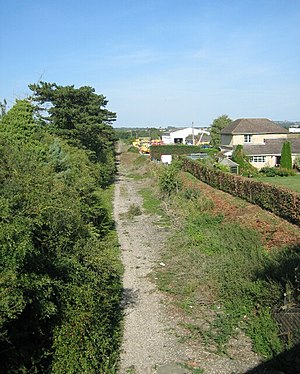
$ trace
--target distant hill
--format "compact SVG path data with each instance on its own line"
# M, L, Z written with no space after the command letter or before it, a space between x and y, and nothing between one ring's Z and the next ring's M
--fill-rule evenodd
M274 122L282 127L286 128L293 127L300 127L300 121L293 121L295 122L289 121L272 121Z

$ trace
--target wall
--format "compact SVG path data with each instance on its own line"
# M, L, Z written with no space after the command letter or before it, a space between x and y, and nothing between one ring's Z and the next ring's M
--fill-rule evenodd
M285 139L287 138L287 134L253 134L252 136L251 143L245 143L244 140L244 134L242 135L238 134L240 135L233 135L232 144L230 145L247 144L264 144L264 139Z

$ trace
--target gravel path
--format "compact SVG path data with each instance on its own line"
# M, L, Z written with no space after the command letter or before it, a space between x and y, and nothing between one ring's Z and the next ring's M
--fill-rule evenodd
M244 341L236 341L237 351L236 357L222 357L207 351L203 347L180 342L176 336L178 317L171 312L164 295L157 290L155 285L149 276L154 266L159 266L160 256L160 251L167 236L167 232L155 225L155 217L144 214L138 215L129 220L126 214L132 204L139 206L142 211L142 198L138 195L139 182L126 176L127 172L125 167L121 163L118 181L115 188L114 215L120 244L122 252L122 259L125 271L123 279L124 295L123 299L124 317L124 332L121 350L120 374L149 374L153 373L164 374L191 374L191 370L183 367L184 363L197 363L198 367L205 369L204 374L244 373L259 362L259 358L251 352L251 345Z
M115 190L115 207L114 211L118 234L122 252L122 258L125 269L123 281L124 293L125 326L121 357L121 373L151 373L162 372L161 367L171 363L182 362L186 360L185 352L178 342L174 334L170 333L171 325L166 313L165 305L162 301L162 295L156 290L155 286L148 276L153 266L157 263L160 246L158 238L165 236L147 215L143 214L135 217L133 221L123 218L132 203L141 207L142 201L136 190L136 182L121 175ZM188 373L189 371L173 365L172 373Z

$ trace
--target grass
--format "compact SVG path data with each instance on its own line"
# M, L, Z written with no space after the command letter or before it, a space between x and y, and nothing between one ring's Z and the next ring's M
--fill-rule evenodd
M145 211L149 214L151 214L159 216L160 218L157 224L164 227L169 227L170 222L169 218L162 208L161 205L161 201L157 195L155 193L153 188L151 187L145 187L138 191L139 192L143 199L143 207Z
M298 287L295 281L295 270L300 259L299 248L283 250L279 252L269 253L261 245L259 236L257 232L234 223L228 223L222 215L213 215L209 213L209 200L201 194L182 191L170 198L169 203L181 219L181 227L171 238L162 259L166 266L157 270L158 285L160 289L171 294L174 301L189 318L189 323L185 326L190 332L190 338L197 339L213 345L218 353L226 353L227 341L241 329L252 339L254 349L264 357L269 358L273 357L284 349L284 344L279 337L279 328L273 317L273 311L283 306L283 297L287 284L293 283L294 296ZM203 313L209 317L203 318Z
M142 211L139 205L135 204L131 204L127 212L121 215L123 219L126 219L131 220L137 216L138 216L142 214Z
M274 185L283 187L297 192L300 193L300 174L296 174L295 176L282 177L278 176L272 177L258 177L253 179L266 183L274 184Z

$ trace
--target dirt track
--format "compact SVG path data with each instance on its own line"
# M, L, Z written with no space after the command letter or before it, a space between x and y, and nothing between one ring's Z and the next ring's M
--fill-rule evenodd
M142 199L138 193L142 182L137 182L128 176L129 171L127 162L122 163L122 156L119 171L119 179L116 185L114 207L114 213L125 272L123 280L124 294L123 302L124 312L124 333L121 351L120 374L146 374L150 373L171 374L191 373L193 365L205 369L204 373L224 374L229 373L244 373L259 362L259 358L251 352L251 347L247 341L234 342L238 348L236 357L221 357L207 351L202 346L179 342L176 334L181 317L172 313L165 296L157 290L156 286L149 276L155 266L160 266L160 252L168 235L164 229L155 224L157 217L143 213L129 220L126 214L133 203L142 208ZM186 363L190 364L190 369L182 367Z

